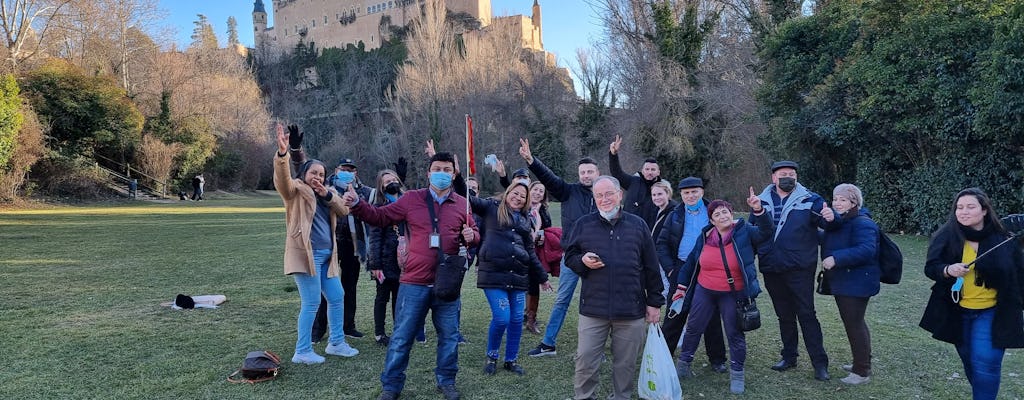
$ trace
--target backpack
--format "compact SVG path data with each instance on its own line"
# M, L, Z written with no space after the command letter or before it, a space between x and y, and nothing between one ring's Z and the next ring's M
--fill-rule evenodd
M896 284L900 283L903 269L903 256L901 251L897 244L890 239L885 233L879 230L878 255L878 260L881 271L880 282L888 284Z
M250 351L243 362L242 367L231 374L227 379L230 383L256 383L274 379L278 373L280 362L280 358L275 354L269 351ZM235 379L234 377L240 373L243 379Z

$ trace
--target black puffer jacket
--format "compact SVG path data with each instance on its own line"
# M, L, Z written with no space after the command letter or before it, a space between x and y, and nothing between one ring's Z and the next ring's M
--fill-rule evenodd
M537 180L544 184L549 194L553 200L561 203L561 224L563 231L561 243L564 249L570 239L573 226L577 220L584 215L597 211L594 201L591 186L585 186L579 183L568 183L556 175L535 156L533 161L528 168L537 176Z
M609 153L609 167L611 175L620 181L620 185L625 193L623 201L623 210L630 213L640 216L649 226L653 226L657 217L658 211L657 206L654 205L651 198L651 189L652 185L662 179L658 177L651 181L647 181L641 174L628 174L621 167L618 155Z
M377 227L366 223L367 234L368 250L366 268L368 271L377 270L382 270L386 279L393 279L397 280L400 276L401 272L397 259L398 235L405 233L405 223L395 224L384 227ZM377 206L382 206L387 204L387 202L380 204L374 204Z
M534 276L536 282L541 284L547 281L547 276L535 252L530 218L524 214L519 215L518 222L510 226L500 224L497 218L499 204L496 200L471 197L469 199L474 213L484 217L486 229L485 239L481 244L478 255L478 267L477 288L496 288L524 291L528 289L530 275Z

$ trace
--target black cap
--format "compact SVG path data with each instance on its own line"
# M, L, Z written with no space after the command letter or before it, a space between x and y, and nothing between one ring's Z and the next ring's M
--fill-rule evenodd
M338 164L340 166L349 166L353 168L357 168L357 166L352 159L348 158L341 158Z
M701 178L691 176L683 179L679 183L677 189L681 189L697 187L704 188L704 184Z
M525 177L529 177L529 173L527 169L525 168L519 168L513 172L512 176L515 177L521 176Z
M784 160L782 161L778 161L773 163L771 167L771 171L774 172L778 169L783 168L791 168L797 170L799 165L793 161Z

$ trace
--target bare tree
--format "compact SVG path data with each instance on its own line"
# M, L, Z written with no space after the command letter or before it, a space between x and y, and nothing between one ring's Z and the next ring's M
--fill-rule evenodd
M21 62L36 55L42 48L41 44L45 40L50 24L50 20L59 14L64 6L73 0L0 0L0 25L4 38L4 46L7 50L7 57L6 64L12 71L17 71Z

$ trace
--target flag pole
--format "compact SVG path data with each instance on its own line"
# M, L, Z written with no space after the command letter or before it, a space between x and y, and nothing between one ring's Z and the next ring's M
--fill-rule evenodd
M469 197L470 195L468 185L468 177L472 177L472 171L471 167L472 159L472 122L469 114L465 114L466 128L466 166L467 176L466 211L467 219L472 217L469 201Z

